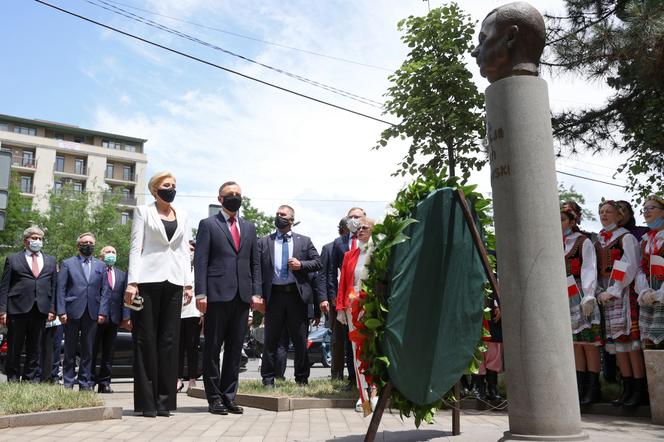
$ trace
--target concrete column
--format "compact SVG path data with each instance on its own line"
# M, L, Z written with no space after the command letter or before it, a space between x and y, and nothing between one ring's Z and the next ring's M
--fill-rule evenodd
M486 89L487 124L496 234L508 399L510 431L505 434L504 440L580 440L588 438L581 431L565 273L548 93L546 82L538 77L515 76L496 81Z

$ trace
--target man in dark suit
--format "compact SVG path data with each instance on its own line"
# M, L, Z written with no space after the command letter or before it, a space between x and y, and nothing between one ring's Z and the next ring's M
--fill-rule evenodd
M24 231L23 237L25 249L6 258L2 279L0 283L0 325L7 325L7 344L6 373L8 382L18 382L21 376L20 358L24 344L26 348L26 356L22 374L22 380L37 383L39 374L40 344L47 320L51 321L55 318L56 288L57 275L55 258L41 252L44 234L38 227L32 226Z
M308 306L318 300L314 299L313 276L321 267L319 254L308 237L291 232L294 219L294 211L290 206L281 205L276 212L275 224L277 231L260 239L258 245L260 260L262 292L266 308L265 347L262 360L261 371L264 386L272 387L276 376L275 367L275 356L283 328L287 326L289 335L293 343L295 354L294 369L295 381L300 384L307 384L310 370L307 356Z
M203 358L203 370L204 384L210 412L214 414L242 413L243 409L235 403L243 342L246 330L250 305L254 308L260 308L261 301L258 280L259 269L256 227L251 223L237 215L242 203L241 189L237 183L230 181L220 186L218 199L223 207L218 214L199 221L194 258L196 305L199 311L205 315L204 326L205 344ZM223 363L220 370L220 354L222 343L224 347Z
M363 208L355 207L350 209L346 218L347 222L348 233L338 237L333 242L327 276L328 294L328 300L336 299L338 287L338 279L345 252L357 247L357 231L359 227L361 218L367 215ZM353 365L353 360L352 347L348 337L348 325L338 324L333 325L342 328L346 364L348 372L349 385L355 385L355 373ZM334 372L343 376L343 363L340 365L336 365Z
M343 379L345 351L345 344L347 337L343 324L336 320L336 292L332 295L328 291L329 279L331 278L330 274L334 275L333 287L337 284L337 270L332 268L332 253L334 241L322 246L321 255L321 270L318 274L317 280L319 287L319 292L325 295L321 297L320 308L321 312L327 314L329 319L329 327L332 331L331 340L331 375L332 379ZM339 221L338 228L339 238L349 234L346 216Z
M113 246L105 246L100 253L100 258L106 266L104 276L109 287L109 308L107 320L102 324L98 324L93 349L91 365L95 384L97 384L99 393L114 393L110 386L113 355L113 350L119 326L130 329L130 310L123 305L124 294L127 284L127 274L115 267L117 252ZM98 372L96 365L98 353L102 353Z
M98 324L103 324L108 316L109 306L109 295L105 264L93 256L96 239L92 233L88 232L78 236L77 243L79 255L66 259L62 262L58 276L57 299L57 312L61 321L65 326L65 353L63 367L64 386L71 389L76 381L75 376L77 345L80 350L80 361L77 380L79 385L79 389L91 391L93 387L93 382L91 368L93 346Z

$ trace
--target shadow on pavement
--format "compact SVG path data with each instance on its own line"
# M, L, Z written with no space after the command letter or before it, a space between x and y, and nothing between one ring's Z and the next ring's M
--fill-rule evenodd
M381 441L388 442L392 441L407 442L412 442L427 441L432 439L452 436L452 432L437 430L406 430L402 431L379 431L376 435L376 441ZM331 439L325 442L354 442L363 441L365 436L364 434L360 435L354 435Z

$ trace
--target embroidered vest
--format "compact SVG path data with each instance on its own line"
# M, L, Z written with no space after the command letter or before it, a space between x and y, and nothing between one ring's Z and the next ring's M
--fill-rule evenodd
M602 247L598 239L595 243L598 265L598 272L599 276L610 276L613 266L614 261L622 259L624 252L621 239L627 232L613 240L604 247Z
M568 276L572 275L576 278L579 278L581 274L581 270L583 262L582 251L582 244L588 238L584 235L580 235L575 241L574 245L569 252L565 255L566 275Z

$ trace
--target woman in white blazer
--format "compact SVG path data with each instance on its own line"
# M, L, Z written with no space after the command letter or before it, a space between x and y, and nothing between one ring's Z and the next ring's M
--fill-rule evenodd
M152 204L135 207L132 228L127 287L124 301L129 305L138 294L144 299L142 311L132 311L134 355L134 407L136 412L141 412L145 417L170 416L170 411L176 409L176 392L180 315L182 304L192 302L192 277L190 267L189 241L191 236L186 213L172 205L176 192L176 180L170 172L159 172L150 179L148 187L155 200Z

